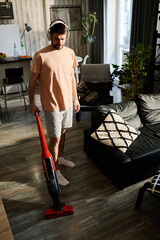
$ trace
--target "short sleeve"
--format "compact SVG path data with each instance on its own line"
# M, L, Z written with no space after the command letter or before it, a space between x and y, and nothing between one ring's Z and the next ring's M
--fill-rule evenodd
M74 52L73 53L73 68L77 67L78 65L76 58L76 56Z
M39 53L35 53L33 61L31 68L31 72L38 74L40 74L42 64L42 60L40 54Z

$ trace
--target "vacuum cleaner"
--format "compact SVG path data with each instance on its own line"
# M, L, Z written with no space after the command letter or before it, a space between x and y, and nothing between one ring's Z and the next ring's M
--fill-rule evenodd
M36 112L36 116L39 133L40 140L42 149L42 163L46 180L48 191L52 199L53 203L53 204L49 210L48 208L45 212L45 218L47 219L56 218L62 216L70 215L73 214L73 207L71 206L67 206L63 203L61 202L60 195L60 189L56 173L55 164L52 156L48 149L43 131L40 119L39 114L40 113Z

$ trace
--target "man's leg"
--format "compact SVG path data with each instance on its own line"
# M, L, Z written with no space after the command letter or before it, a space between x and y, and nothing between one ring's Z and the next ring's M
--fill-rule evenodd
M67 119L65 117L65 120L64 117L64 111L59 111L61 112L45 112L46 124L47 131L49 136L50 136L50 139L48 147L54 159L55 163L56 170L58 181L60 185L65 186L69 184L69 183L63 176L60 172L59 168L58 167L58 163L66 166L66 161L62 156L59 162L58 159L58 155L63 156L63 152L65 139L65 127L61 128L62 127L60 126L65 125ZM70 122L71 117L72 116L68 115ZM69 113L70 112L69 114L73 112L70 109ZM62 119L64 118L64 121L62 125ZM66 123L66 127L70 127L72 126L68 126ZM69 166L72 167L74 166Z
M60 137L59 147L58 160L58 164L61 165L72 168L75 167L75 164L71 161L66 160L63 156L63 153L65 141L65 134L66 130L64 129L62 129L61 138Z
M49 145L48 146L49 150L53 157L55 164L56 171L59 184L59 185L63 186L67 186L69 184L68 180L64 178L60 171L58 167L58 161L57 163L58 157L59 148L60 138L54 138L50 137Z
M58 160L58 156L59 148L60 138L54 138L50 137L49 145L48 146L49 150L53 157L55 164L56 170L58 170L58 166L57 162Z
M61 137L60 138L59 147L58 158L64 157L63 156L64 147L65 141L65 134L66 130L64 129L62 129Z

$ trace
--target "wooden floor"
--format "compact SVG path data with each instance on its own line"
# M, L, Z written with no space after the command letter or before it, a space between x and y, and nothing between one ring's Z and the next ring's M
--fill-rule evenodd
M35 117L30 113L29 108L25 111L22 104L17 100L9 103L9 119L6 120L2 101L1 101L3 113L2 116L2 125L0 128L0 192L9 221L13 235L15 240L122 240L149 240L160 239L160 202L149 195L145 195L141 209L137 211L134 206L139 188L143 185L144 181L127 188L123 190L119 190L97 166L83 151L83 129L90 126L90 113L83 113L81 122L76 122L74 116L74 126L66 134L65 157L75 162L77 166L73 169L61 168L62 173L70 181L70 185L61 189L61 200L67 205L72 205L74 209L74 215L48 220L44 220L44 210L50 207L51 199L48 193L41 163L41 151L40 144ZM42 112L40 115L45 134L44 116Z

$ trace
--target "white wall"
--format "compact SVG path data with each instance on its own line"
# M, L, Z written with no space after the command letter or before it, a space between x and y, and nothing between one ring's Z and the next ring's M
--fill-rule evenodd
M20 46L20 42L19 25L17 24L10 24L4 25L0 25L0 52L6 53L8 57L13 56L14 56L14 43L16 44L19 54L20 54L21 47Z
M33 28L31 32L25 32L25 37L24 35L23 41L25 45L27 55L33 56L35 52L44 47L48 44L47 38L46 37L46 33L50 23L50 5L59 5L63 6L74 5L82 5L83 4L85 12L88 12L88 0L12 0L14 15L14 19L10 20L5 20L0 19L0 24L19 24L20 37L23 32L26 23ZM70 37L67 42L67 46L71 47L75 51L76 55L83 57L86 55L86 50L85 46L81 46L81 31L73 31L70 33ZM4 2L6 0L0 0Z

